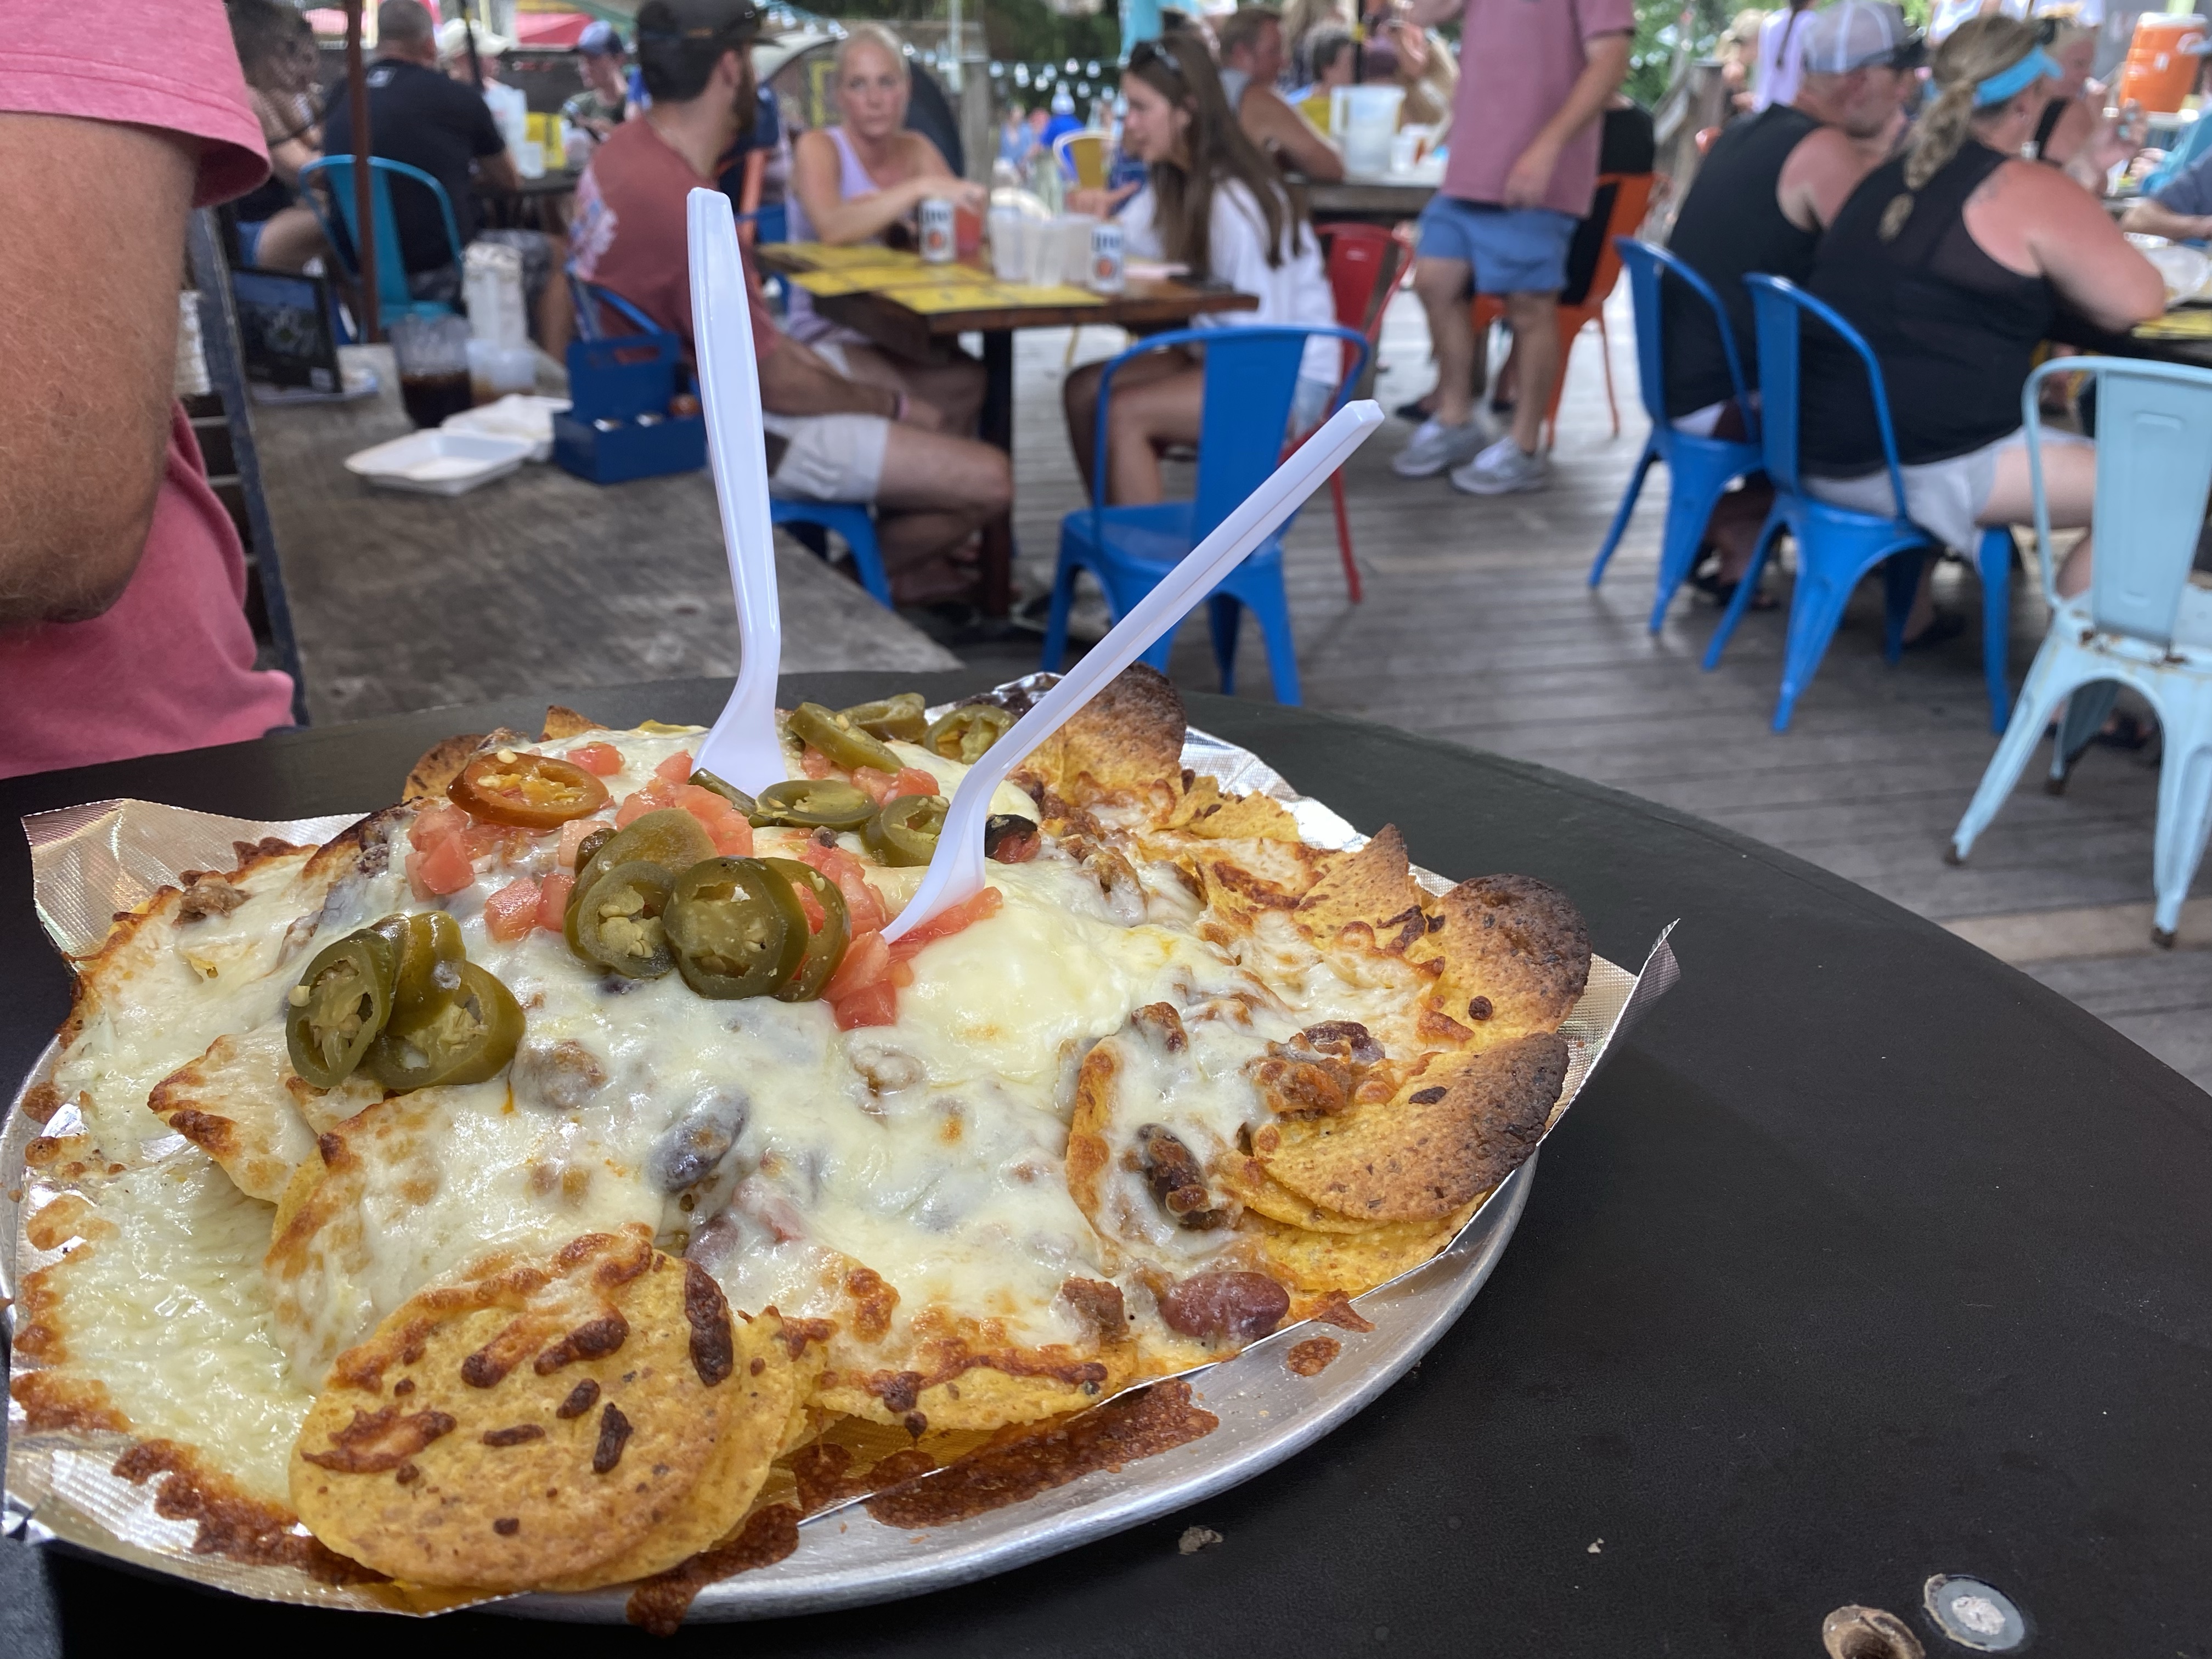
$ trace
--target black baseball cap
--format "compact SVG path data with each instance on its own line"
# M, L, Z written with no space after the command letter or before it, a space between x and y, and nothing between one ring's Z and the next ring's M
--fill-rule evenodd
M755 36L759 32L760 13L751 0L647 0L636 15L636 39L640 44L708 43L723 38Z

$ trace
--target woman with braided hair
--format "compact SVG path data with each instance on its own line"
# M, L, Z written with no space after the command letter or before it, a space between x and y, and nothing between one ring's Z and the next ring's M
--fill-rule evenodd
M1971 18L1946 39L1934 57L1935 97L1902 155L1869 174L1845 204L1822 243L1808 288L1851 322L1873 349L1885 377L1909 509L1915 520L1954 550L1971 551L1981 526L2026 523L2033 511L2020 399L2035 352L2063 305L2103 330L2121 331L2163 310L2164 288L2154 267L2125 241L2095 198L2062 170L2016 159L2034 133L2059 67L2042 48L2035 26L1999 15ZM1810 491L1838 505L1887 514L1894 510L1865 374L1855 355L1826 327L1807 327L1801 356L1802 450ZM2087 527L2094 495L2094 447L2072 434L2051 434L2043 440L2043 470L2053 527ZM1959 619L1935 617L1925 581L1905 632L1908 644L1950 636L1964 628ZM2087 585L2090 541L2086 534L2063 565L2058 586L2069 595Z

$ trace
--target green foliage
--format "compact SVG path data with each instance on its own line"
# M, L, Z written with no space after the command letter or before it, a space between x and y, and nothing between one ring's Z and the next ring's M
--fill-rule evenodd
M1636 30L1626 89L1630 96L1649 107L1656 104L1667 90L1678 60L1692 61L1714 55L1720 35L1727 29L1737 9L1726 0L1638 0Z
M969 21L981 21L990 58L1006 62L1062 64L1069 58L1111 65L1121 55L1117 9L1109 4L1089 16L1063 16L1039 0L967 0L963 10ZM945 22L947 14L945 0L842 0L823 10L842 19L876 19L894 26L908 21Z

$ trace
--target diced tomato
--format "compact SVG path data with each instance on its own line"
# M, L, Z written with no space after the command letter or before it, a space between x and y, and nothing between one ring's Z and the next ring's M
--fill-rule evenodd
M894 957L890 967L888 976L890 983L901 989L912 985L915 977L913 969L908 962Z
M826 912L821 902L810 888L802 883L793 882L791 887L806 918L810 933L819 933L826 921Z
M420 866L426 855L419 852L410 852L404 857L404 870L411 895L418 903L428 903L437 896L422 884L419 872Z
M623 763L620 752L613 745L604 743L593 743L567 752L566 759L598 776L609 776L621 771Z
M675 804L674 787L660 779L657 779L621 801L615 821L617 828L624 828L647 812L668 808Z
M476 874L463 836L449 836L420 856L420 862L410 869L410 879L428 896L441 896L460 891L472 884Z
M823 988L822 995L824 1000L837 1002L877 983L884 981L890 964L890 950L878 932L869 931L853 937L836 972Z
M540 886L539 899L535 916L535 924L538 927L557 933L563 930L567 902L574 885L574 877L557 873L545 878Z
M608 827L604 821L595 817L570 820L562 827L556 850L556 862L561 868L573 870L581 842L591 834Z
M945 910L924 924L906 933L889 947L896 957L908 961L930 944L958 933L968 927L996 914L1004 903L1000 890L987 886L975 896Z
M495 891L485 902L485 928L495 941L507 943L526 937L537 925L537 915L542 897L541 885L535 878L522 878Z
M890 793L892 799L910 795L934 795L946 793L944 786L932 773L919 768L906 765L893 778Z
M850 927L855 935L880 931L888 920L888 912L872 885L865 878L866 866L854 854L836 847L823 847L811 837L793 849L793 854L836 882L847 902Z
M466 856L473 860L488 857L500 849L506 839L500 826L475 823L456 837Z
M752 827L744 817L732 811L706 826L718 855L734 857L747 857L752 855L754 844Z
M467 830L472 822L468 814L458 807L441 803L426 807L419 812L410 828L408 836L410 845L419 852L427 852L447 837Z
M896 1018L896 989L888 981L866 988L834 1005L836 1021L840 1030L895 1024Z
M690 752L679 750L655 768L656 776L672 784L687 784L694 770Z
M893 775L876 769L864 766L853 769L852 781L878 805L891 798Z
M702 787L686 783L675 785L669 792L672 804L690 812L705 826L711 828L714 821L736 811L726 799Z
M827 779L836 773L835 763L825 754L809 744L803 749L801 759L802 771L807 778L816 780Z

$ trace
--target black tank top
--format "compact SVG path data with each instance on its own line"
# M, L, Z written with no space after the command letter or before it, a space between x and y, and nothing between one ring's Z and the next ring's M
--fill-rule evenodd
M1959 457L2009 434L2021 426L2021 394L2037 346L2052 325L2057 298L2046 277L2022 276L1996 263L1973 241L1963 222L1963 208L1974 190L2008 158L1972 140L1927 183L1894 241L1881 241L1877 230L1886 210L1905 190L1902 160L1884 165L1860 184L1828 232L1808 288L1845 318L1868 341L1882 368L1901 462L1912 465ZM1853 477L1880 466L1882 458L1866 375L1856 354L1824 326L1812 322L1802 331L1802 454L1810 471Z
M2053 98L2047 103L2040 118L2032 143L2033 158L2040 161L2048 160L2045 152L2047 146L2070 106L2070 100Z
M1789 155L1820 123L1792 106L1777 105L1725 129L1701 164L1670 235L1669 250L1706 279L1729 313L1747 389L1758 385L1751 305L1742 276L1762 271L1802 283L1812 269L1820 233L1791 224L1777 203L1778 180ZM1733 389L1711 308L1677 281L1662 283L1666 403L1669 417L1678 417L1732 396Z

